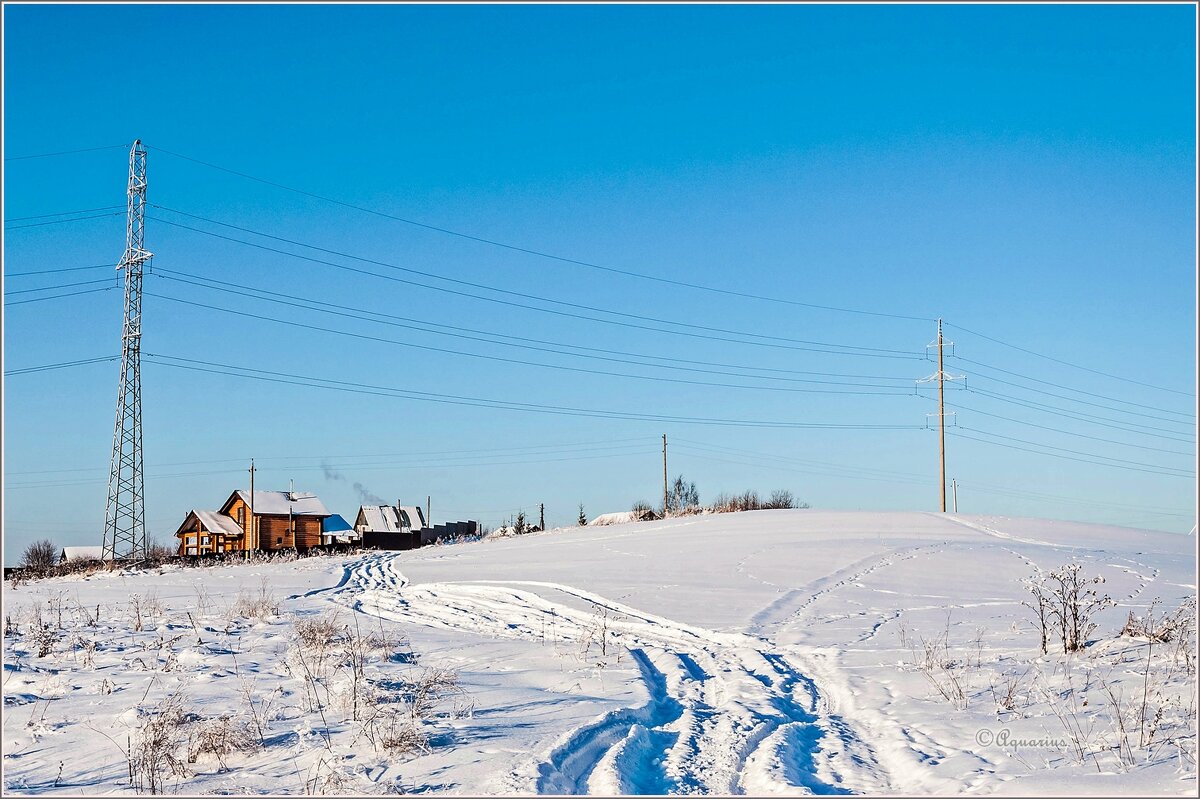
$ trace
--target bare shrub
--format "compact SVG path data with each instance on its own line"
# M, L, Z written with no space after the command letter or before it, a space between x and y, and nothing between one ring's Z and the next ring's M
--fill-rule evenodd
M916 667L940 696L960 710L965 709L968 703L968 698L960 671L964 664L953 656L949 647L948 628L932 639L919 638L913 645L912 650Z
M183 761L179 759L178 752L186 742L184 728L188 721L183 694L176 692L167 697L147 713L145 720L133 737L128 754L131 781L136 790L157 794L162 793L167 776L188 777L189 773Z
M61 632L43 619L39 605L34 605L31 610L26 638L36 651L37 657L45 657L51 654L54 646L61 637Z
M32 542L24 551L21 563L29 572L35 575L44 575L56 565L58 550L52 541L45 539Z
M159 566L167 562L176 555L176 550L157 541L151 541L147 547L145 558L146 565L151 566Z
M774 490L769 498L762 506L765 509L791 509L797 507L796 502L791 492L786 490Z
M263 619L279 615L279 605L270 590L269 581L264 576L256 593L240 592L231 608L232 616L244 618L258 618Z
M393 708L389 708L380 715L378 725L380 746L397 754L405 754L416 751L429 751L428 738L419 725L411 718Z
M1057 629L1063 653L1077 652L1085 647L1088 637L1095 629L1096 625L1092 620L1095 614L1115 604L1109 595L1101 595L1097 587L1105 582L1102 576L1088 578L1082 575L1082 563L1070 563L1049 572L1036 571L1034 575L1024 581L1034 601L1022 603L1035 612L1041 639L1041 652L1047 654L1050 633Z
M423 719L429 717L441 701L450 696L462 693L458 673L450 669L432 668L426 670L416 681L409 684L407 697L411 715L414 720Z
M638 500L632 506L631 511L636 521L644 521L657 519L658 515L650 504L644 500Z
M1151 614L1146 618L1138 617L1131 610L1119 634L1123 636L1143 638L1158 643L1168 643L1191 637L1195 627L1196 597L1189 597L1174 611L1164 615L1155 623Z
M296 618L293 623L293 628L299 643L311 650L316 649L323 649L337 639L342 631L336 610L319 616Z
M223 715L218 717L201 720L191 725L188 744L188 763L196 763L199 758L205 755L211 755L216 758L222 771L227 770L226 757L236 752L253 752L259 743L248 720L239 716Z
M990 683L990 690L996 705L997 713L1006 712L1015 712L1022 697L1020 690L1023 680L1028 673L1028 669L1020 673L1001 674L998 680L993 679Z

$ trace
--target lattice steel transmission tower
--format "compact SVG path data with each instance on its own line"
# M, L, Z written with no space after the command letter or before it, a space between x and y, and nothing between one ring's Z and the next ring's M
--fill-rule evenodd
M121 369L114 430L103 548L104 558L139 560L147 555L147 543L145 526L140 361L143 268L153 255L144 248L144 217L147 182L145 146L138 140L133 143L130 154L127 195L127 246L118 268L124 271L124 310Z

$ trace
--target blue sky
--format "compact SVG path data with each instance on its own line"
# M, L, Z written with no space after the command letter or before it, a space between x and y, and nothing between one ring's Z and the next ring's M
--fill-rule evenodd
M947 393L956 414L946 457L963 512L1047 516L1187 532L1195 521L1195 7L1188 5L1125 6L4 6L4 150L5 303L108 285L29 291L113 276L112 269L16 274L115 263L125 244L120 214L48 226L27 217L123 204L129 142L149 144L148 247L157 255L146 284L144 352L199 361L438 395L433 402L258 381L147 361L142 379L150 534L166 542L190 508L217 508L257 458L259 487L315 490L333 510L351 517L365 493L410 503L432 495L434 520L472 517L493 525L543 501L551 524L660 498L662 432L669 435L670 471L695 480L705 501L722 491L786 489L820 509L937 509L937 434L921 428L936 407L912 382L935 369L921 358L941 316L967 390ZM4 378L5 562L32 540L100 542L118 365L103 362ZM118 354L121 295L116 289L5 307L5 370ZM449 403L450 396L673 417L897 428L760 427L539 413ZM782 300L751 299L616 273L457 237L394 217L626 272ZM220 239L179 224L447 290L432 290ZM372 214L218 170L180 155L380 213ZM112 145L125 146L39 159L22 156ZM333 255L258 236L263 233L340 253Z

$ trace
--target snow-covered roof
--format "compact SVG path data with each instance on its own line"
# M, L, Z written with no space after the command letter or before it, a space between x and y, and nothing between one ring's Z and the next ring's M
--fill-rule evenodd
M215 511L192 510L191 514L196 516L207 531L215 533L222 533L228 536L241 536L244 532L233 519Z
M253 505L255 515L286 515L290 513L295 516L330 516L330 512L314 494L305 492L269 491L255 489ZM236 494L248 505L250 504L250 491L237 490Z
M427 526L422 509L418 506L400 506L403 521L406 526L412 529L421 529Z
M369 530L376 532L398 532L406 529L413 530L426 527L423 513L418 506L405 506L373 505L360 507L360 514Z
M83 560L103 560L103 546L67 546L62 549L60 558L63 562Z
M637 514L631 511L620 512L604 514L597 516L588 522L588 526L603 526L633 522L640 520Z
M346 519L339 514L333 514L322 520L322 534L348 535L353 533L353 528Z

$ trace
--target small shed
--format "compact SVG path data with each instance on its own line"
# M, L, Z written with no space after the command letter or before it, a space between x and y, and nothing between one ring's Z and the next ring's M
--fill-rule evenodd
M333 514L322 520L322 544L327 545L333 545L340 544L344 545L357 543L361 540L361 536L347 520L339 514Z
M354 528L361 538L363 546L383 549L398 550L418 548L422 543L421 531L427 527L422 509L417 506L403 506L398 502L396 506L384 505L360 506Z
M104 560L103 546L65 546L60 553L59 562L61 563L81 561L99 561Z

